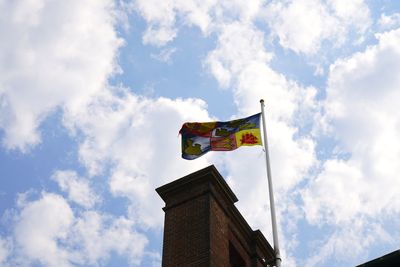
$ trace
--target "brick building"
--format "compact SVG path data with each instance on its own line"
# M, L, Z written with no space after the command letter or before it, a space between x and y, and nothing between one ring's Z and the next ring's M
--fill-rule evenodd
M267 266L274 261L274 250L259 230L253 231L237 209L234 204L238 200L225 181L215 167L212 165L156 189L157 192L165 202L164 210L165 214L162 267L204 266L225 267L256 267Z

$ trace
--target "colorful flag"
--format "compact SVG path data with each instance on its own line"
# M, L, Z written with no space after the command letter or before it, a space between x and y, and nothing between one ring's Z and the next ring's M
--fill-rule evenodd
M197 122L185 122L179 132L182 137L182 158L190 160L195 159L203 155L209 151L230 151L242 146L261 145L260 128L260 119L261 113L259 113L249 117L225 122L205 122L201 123Z

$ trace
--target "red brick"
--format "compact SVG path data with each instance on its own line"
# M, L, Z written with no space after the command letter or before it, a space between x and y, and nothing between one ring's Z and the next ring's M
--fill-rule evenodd
M252 267L265 266L264 261L270 262L274 257L273 249L260 231L253 231L234 205L237 199L216 168L212 165L156 189L159 194L165 202L165 215L163 248L162 267L173 267L194 266L198 267L207 266L219 267L244 266Z

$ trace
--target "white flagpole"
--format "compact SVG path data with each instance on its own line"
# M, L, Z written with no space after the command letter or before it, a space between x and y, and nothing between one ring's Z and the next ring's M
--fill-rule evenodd
M270 208L271 212L271 217L273 234L273 238L274 248L276 260L276 267L280 267L281 265L281 261L278 238L277 229L276 217L275 212L275 208L273 192L273 187L271 175L270 161L269 156L268 148L267 135L265 119L264 106L264 101L262 98L260 101L261 105L262 117L263 126L264 142L266 161L267 174L269 191Z

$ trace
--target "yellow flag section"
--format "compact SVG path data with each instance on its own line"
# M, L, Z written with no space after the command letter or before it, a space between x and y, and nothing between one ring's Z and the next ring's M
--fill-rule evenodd
M236 142L238 147L243 146L249 146L258 145L262 145L261 140L260 133L260 129L250 129L248 130L243 130L236 133L235 134Z

